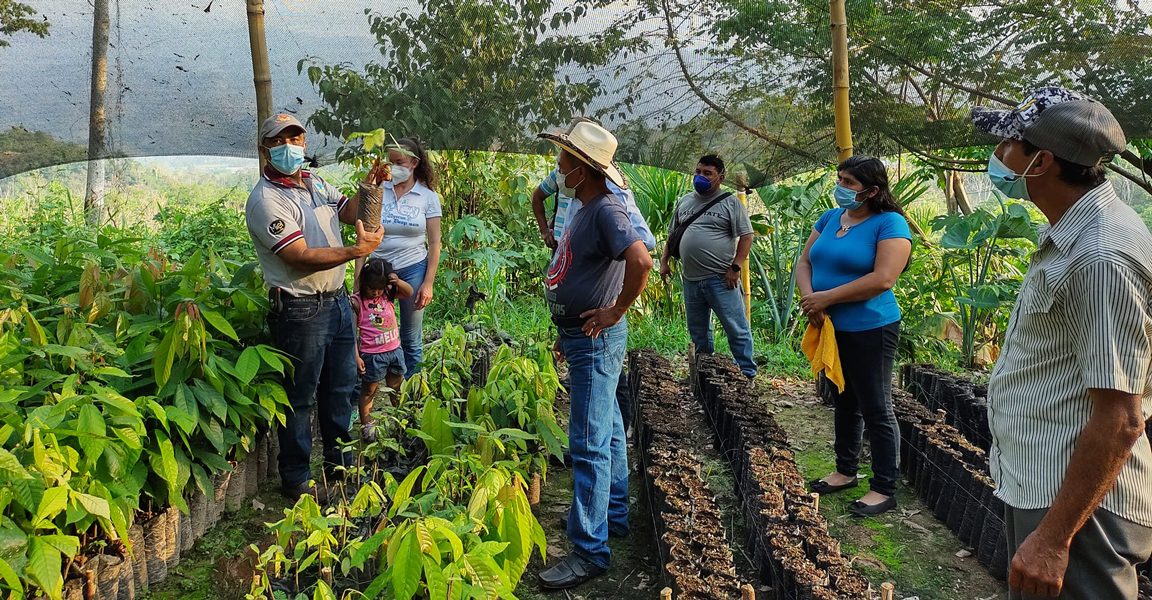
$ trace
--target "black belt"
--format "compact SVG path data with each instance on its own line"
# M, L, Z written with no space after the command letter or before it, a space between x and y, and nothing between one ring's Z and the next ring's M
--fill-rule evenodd
M302 299L321 299L336 298L347 295L347 292L345 288L342 287L336 290L327 292L323 292L307 295L294 295L289 293L285 293L291 298Z
M554 315L552 318L553 323L559 327L572 328L582 327L587 320L587 318L581 317L563 317Z

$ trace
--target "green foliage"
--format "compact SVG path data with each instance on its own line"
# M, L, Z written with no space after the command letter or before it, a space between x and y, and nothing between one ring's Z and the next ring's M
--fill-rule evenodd
M6 47L11 44L4 36L11 36L19 32L28 32L43 38L48 35L50 24L46 18L42 19L33 18L37 12L32 6L11 0L0 0L0 47Z
M53 241L30 235L0 257L0 428L0 538L10 541L0 576L10 580L8 568L55 599L60 595L62 563L111 540L124 540L138 509L171 505L187 510L184 497L192 484L210 492L209 474L229 469L228 459L241 457L253 443L257 430L282 417L287 399L277 380L287 364L284 356L266 347L241 345L262 338L265 303L255 264L240 266L197 252L183 265L173 265L140 239L115 237L112 229L99 233L62 226ZM251 349L257 353L256 363L237 368L241 356ZM81 548L80 533L90 544Z
M420 412L421 429L407 431L427 443L430 457L398 481L389 473L377 472L348 499L342 487L341 502L323 511L311 496L304 496L277 522L269 525L277 541L260 556L259 577L248 598L265 598L275 578L294 577L301 594L311 592L312 598L390 597L399 599L424 598L511 598L534 550L543 553L547 540L528 503L524 474L533 460L525 444L537 439L532 428L556 429L551 406L559 385L544 346L532 356L520 356L503 346L493 359L489 386L465 393L473 362L467 335L459 327L447 326L443 337L429 346L424 370L404 386L416 399L399 407L413 416ZM341 590L310 574L327 569L361 585ZM300 580L316 582L300 586Z
M176 205L161 206L155 218L159 226L159 240L166 255L175 261L187 260L198 251L206 253L211 251L234 260L245 261L255 261L256 257L243 212L234 207L226 195L211 203L200 206Z
M1002 204L1000 212L995 214L980 208L970 215L948 215L937 217L933 224L933 230L944 232L940 242L943 249L943 266L949 277L962 331L961 355L964 367L973 368L977 363L979 345L995 343L999 330L995 318L1002 301L1014 299L1023 275L1018 266L1037 240L1036 226L1024 206L1018 203ZM981 362L990 364L998 352L990 349ZM1027 240L1031 245L1013 243L1013 240Z
M344 137L352 132L379 129L420 135L434 148L487 148L498 142L507 150L530 145L526 133L565 123L582 112L605 91L601 78L572 81L562 75L569 68L589 70L604 66L640 41L612 28L586 36L568 33L568 28L583 22L594 10L608 4L605 0L582 0L572 3L537 0L506 2L486 0L421 0L412 9L384 15L365 10L383 62L366 64L361 72L346 64L324 65L314 58L301 60L297 69L306 74L328 106L314 113L308 121L319 132Z
M87 160L87 149L81 145L57 140L49 134L41 131L30 131L22 127L14 126L0 135L0 179L32 169L45 166ZM25 5L12 4L12 0L0 0L0 35L7 33L5 25L5 11ZM0 36L0 47L6 46L7 42Z

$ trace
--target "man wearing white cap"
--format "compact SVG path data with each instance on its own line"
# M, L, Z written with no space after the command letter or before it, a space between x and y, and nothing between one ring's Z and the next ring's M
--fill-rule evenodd
M293 357L292 375L285 378L284 387L292 408L279 432L280 449L279 466L284 494L293 500L308 492L324 502L325 491L311 488L312 408L316 405L327 467L347 466L351 460L340 444L350 442L352 405L349 399L357 377L355 335L351 308L344 285L347 262L368 255L381 243L383 228L368 232L357 218L359 194L350 200L318 176L304 170L305 129L297 119L284 113L267 118L260 128L260 153L269 163L245 205L246 221L269 291L270 304L269 325L275 347ZM356 224L357 238L355 245L344 247L339 223ZM382 166L371 171L365 181L375 185L383 177Z
M1152 555L1152 452L1145 436L1144 422L1152 412L1152 235L1134 211L1120 200L1106 177L1106 163L1127 147L1124 133L1113 115L1100 103L1075 91L1043 87L1012 111L973 110L975 126L1003 139L989 160L989 178L1004 196L1032 201L1047 217L1012 314L1004 346L989 383L988 412L993 441L989 457L997 495L1005 504L1005 524L1011 560L1009 575L1012 598L1056 597L1079 600L1134 600L1138 597L1136 567Z
M628 466L622 417L615 400L617 382L626 351L627 325L624 315L644 287L653 262L640 235L635 231L621 202L612 196L607 181L626 188L625 180L613 160L618 140L609 132L595 123L579 122L566 134L540 134L559 147L557 186L562 194L581 202L582 207L567 224L546 275L546 296L558 334L555 350L568 361L571 405L569 432L574 478L574 494L566 530L575 550L539 576L546 589L568 589L606 572L610 562L608 534L622 535L628 532Z

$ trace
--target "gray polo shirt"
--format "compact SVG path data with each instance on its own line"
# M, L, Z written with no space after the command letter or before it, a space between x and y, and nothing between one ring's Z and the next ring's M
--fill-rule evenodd
M1120 200L1109 182L1082 196L1052 228L1043 227L1008 325L1005 343L989 383L988 412L993 441L989 456L992 476L997 484L996 495L1014 509L1050 508L1059 490L1078 439L1094 408L1088 389L1108 389L1142 395L1143 419L1152 415L1152 387L1149 376L1152 349L1152 235L1134 211ZM1138 524L1152 527L1152 455L1147 438L1137 441L1114 486L1101 503L1104 509Z
M323 271L307 272L297 270L285 263L278 255L281 250L297 240L303 239L309 248L343 247L338 213L348 200L337 188L326 183L317 175L303 171L303 188L272 170L267 170L249 196L245 210L247 227L254 244L266 284L270 287L279 287L291 294L299 296L335 291L344 285L346 266L342 265Z
M681 239L680 254L682 258L684 278L689 281L699 281L725 274L733 264L738 238L754 233L746 209L737 196L733 194L709 209L689 226ZM721 190L704 198L694 192L684 195L677 203L674 215L669 227L669 233L680 223L689 219L718 195L725 192Z

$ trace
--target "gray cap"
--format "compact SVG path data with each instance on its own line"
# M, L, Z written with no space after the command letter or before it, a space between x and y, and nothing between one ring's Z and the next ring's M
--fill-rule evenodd
M276 135L288 127L297 127L302 130L306 130L298 119L288 114L281 113L273 115L266 119L262 124L259 130L259 139L262 144L263 140Z
M1126 149L1126 138L1121 126L1109 110L1096 100L1077 92L1057 87L1048 87L1037 90L1013 110L994 110L978 106L972 110L972 121L977 128L1003 138L1024 140L1063 159L1079 165L1092 166L1105 162Z

